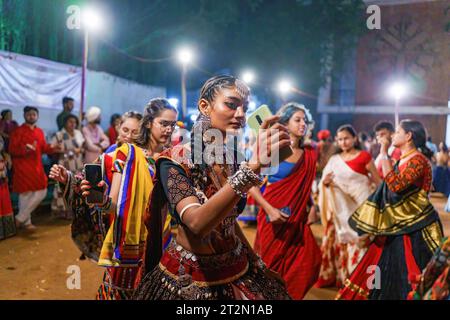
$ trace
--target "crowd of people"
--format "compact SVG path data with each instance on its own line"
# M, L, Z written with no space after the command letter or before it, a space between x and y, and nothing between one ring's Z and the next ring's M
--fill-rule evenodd
M99 157L110 145L115 143L117 136L114 130L109 130L111 139L106 136L100 126L101 116L101 109L95 106L88 109L85 115L86 125L80 128L80 119L72 113L75 99L65 96L62 100L63 111L57 115L56 122L57 132L53 135L48 144L43 130L36 125L39 119L39 109L32 106L26 106L23 110L24 123L20 125L15 121L11 110L7 109L1 111L0 127L0 186L1 190L0 223L0 240L15 235L18 229L32 231L36 228L31 219L31 214L48 195L48 181L42 159L42 154L48 154L50 163L58 163L74 173L82 171L84 163L92 162ZM72 211L65 205L60 188L57 184L53 190L53 198L51 204L52 213L56 216L72 220ZM18 197L18 213L14 217L11 197L11 193L16 193Z
M338 287L337 299L449 299L448 242L444 238L439 216L429 199L430 191L438 191L449 197L449 154L444 142L433 153L424 127L419 121L403 120L396 128L388 121L380 121L373 129L373 135L358 132L349 124L339 127L334 136L327 130L318 131L316 143L311 135L314 124L310 111L303 105L293 102L284 104L275 115L264 120L257 136L245 139L243 151L234 138L245 126L250 90L245 83L231 76L215 76L206 81L201 90L198 105L199 115L189 137L178 132L177 111L165 98L152 98L141 113L134 111L113 115L106 135L100 126L101 108L91 107L86 113L84 126L80 129L79 119L71 113L74 99L63 98L64 111L56 118L59 130L48 145L36 122L40 113L33 107L24 108L25 123L19 127L7 112L2 112L1 132L0 185L2 192L0 239L13 235L15 226L32 230L31 213L46 195L47 181L41 161L41 154L57 155L48 177L56 181L52 210L64 218L72 219L71 237L83 255L106 269L96 297L100 300L133 299L302 299L312 287ZM85 202L93 187L82 171L84 162L101 164L103 179L97 187L103 189L103 200L95 205ZM256 243L250 244L237 221L240 215L256 223ZM19 211L14 220L9 197L8 180L12 175L12 191L19 193ZM325 231L320 247L317 243L310 225L320 220ZM280 154L279 162L268 169L260 150L270 155ZM289 147L290 153L279 153Z

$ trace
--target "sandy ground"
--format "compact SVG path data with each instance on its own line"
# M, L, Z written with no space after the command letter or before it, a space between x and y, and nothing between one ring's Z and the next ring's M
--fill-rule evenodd
M103 269L89 260L79 260L80 253L70 238L70 225L69 221L55 219L48 214L49 207L43 207L33 215L33 221L38 227L37 231L32 234L22 231L14 237L0 241L0 299L83 299L90 300L94 299L95 295L103 274ZM450 235L450 214L444 213L443 209L446 201L443 197L433 197L432 201L441 214L442 221L445 229L445 235ZM334 299L337 289L322 289L312 288L305 298L311 300L322 299ZM71 274L67 270L73 266L79 266L81 278L81 289L68 289L67 281ZM243 227L244 232L252 244L256 233L255 227ZM323 232L322 227L317 224L312 226L313 232L319 242Z

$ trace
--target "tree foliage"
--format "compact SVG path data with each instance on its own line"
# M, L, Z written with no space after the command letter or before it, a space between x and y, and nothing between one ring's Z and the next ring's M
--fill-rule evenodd
M175 0L134 0L130 1L110 0L99 2L108 14L110 25L105 33L91 40L89 67L108 72L143 83L164 84L179 81L179 67L171 60L155 63L144 63L129 56L134 56L154 58L164 58L172 56L175 48L184 43L194 45L199 56L197 64L203 69L212 72L226 68L235 73L247 66L257 70L263 85L271 83L273 79L283 74L299 79L299 83L306 91L315 92L332 70L339 70L346 52L355 45L355 39L365 28L364 3L360 0ZM81 64L82 40L81 32L71 31L66 28L66 8L71 4L83 5L84 1L56 0L0 0L0 49L33 55L72 64ZM192 87L197 87L206 75L200 72L196 74L190 73ZM119 53L117 47L124 52Z

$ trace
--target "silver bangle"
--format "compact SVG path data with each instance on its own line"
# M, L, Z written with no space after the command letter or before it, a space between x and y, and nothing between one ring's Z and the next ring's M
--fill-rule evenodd
M248 190L254 186L262 184L262 179L255 173L251 169L244 161L240 166L240 169L232 176L228 178L228 182L233 190L237 195L241 197L245 197Z

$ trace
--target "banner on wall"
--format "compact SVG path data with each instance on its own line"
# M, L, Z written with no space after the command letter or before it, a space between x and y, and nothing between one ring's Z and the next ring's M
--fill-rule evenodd
M0 106L10 107L32 105L40 108L61 109L61 101L64 96L70 96L76 98L80 97L81 87L81 68L39 58L2 51L0 51Z
M75 99L74 114L78 115L81 91L81 67L70 65L30 56L7 52L0 50L0 109L11 108L14 117L19 123L23 122L22 111L24 106L29 105L38 107L40 111L40 119L38 125L50 135L56 131L56 116L62 109L62 98L68 96ZM102 72L87 70L86 81L86 97L84 111L94 105L102 108L102 127L107 128L109 124L109 118L114 113L123 113L129 110L134 110L142 112L144 107L149 100L156 97L166 97L166 88L144 85Z

